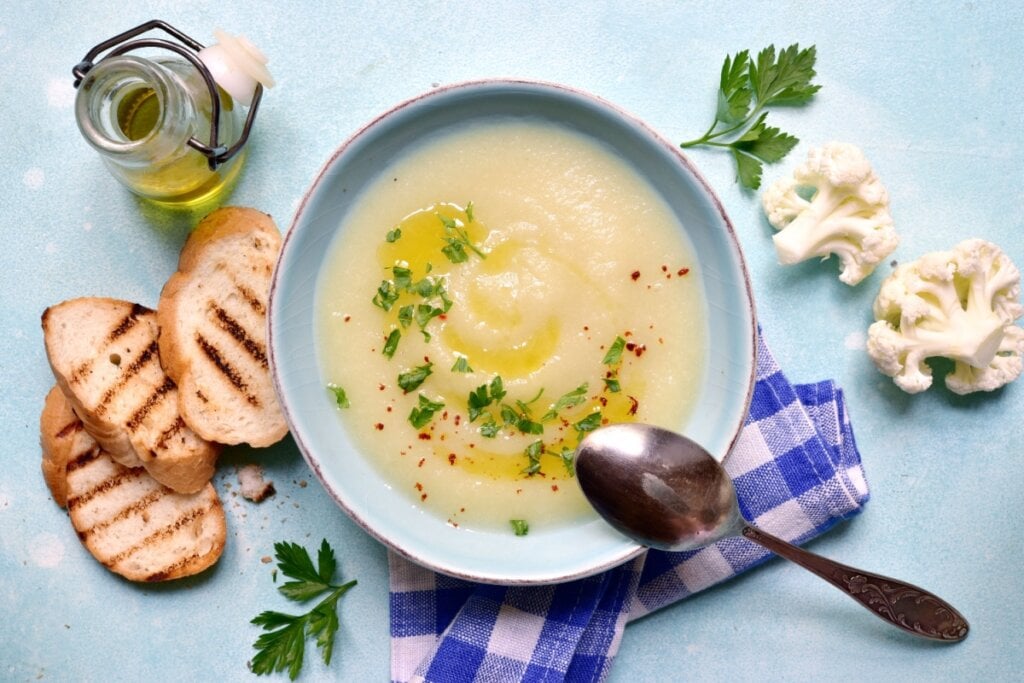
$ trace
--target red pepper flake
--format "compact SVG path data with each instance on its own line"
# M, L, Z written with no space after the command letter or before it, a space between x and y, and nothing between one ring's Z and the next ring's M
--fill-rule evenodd
M646 350L646 345L642 344L637 345L634 351L635 354L639 359Z
M428 433L423 432L425 433L419 433L417 437L421 440L431 440L432 436Z
M447 320L447 315L443 313L439 315L438 316L439 320L443 320L441 321Z
M668 270L668 269L667 265L663 265L662 264L661 269L663 272L667 272Z
M603 408L604 407L607 406L608 401L606 397L602 396L601 395L598 399Z
M421 495L421 501L425 501L427 499L428 495L429 494L424 493L422 494Z
M625 346L626 350L632 352L637 348L637 344L633 342L627 342Z
M351 320L351 315L346 315L343 317L343 321L347 323L348 322Z
M465 508L463 507L461 507L459 511L463 513L465 512Z
M686 275L690 272L690 268L681 268L677 271L677 275L681 277Z
M455 465L456 459L457 457L455 453L449 453L448 458L449 464L451 465Z
M520 488L521 489L516 489L515 493L517 494L517 495L522 493L522 489Z
M635 397L631 396L627 396L631 403L631 406L628 411L628 415L636 415L638 409L639 403Z
M422 467L423 466L425 462L425 458L421 458L418 462L417 465L418 467Z
M456 414L454 418L454 422L455 426L459 426L461 423L461 416L460 414Z
M559 489L558 485L556 484L552 484L551 486L551 490L557 492Z
M393 411L393 407L389 405L389 406L386 407L386 412L390 412L389 413Z
M584 325L583 327L583 331L589 331L589 327L588 325Z
M420 482L416 482L415 485L416 490L421 491L423 490L423 486Z
M443 420L447 420L448 418L448 412L446 409L442 414L442 418Z
M456 522L454 522L450 517L447 521L449 525L450 525L454 528L458 528L460 525Z
M379 431L383 431L384 427L384 424L379 422L375 424L375 428Z
M429 357L426 355L424 355L423 358L424 361L428 363L430 362Z
M633 334L631 330L626 330L624 333L624 337L628 338L632 336L633 336Z
M631 275L631 279L634 281L638 280L641 275L640 271L638 270L634 270Z
M386 387L384 384L379 384L378 387L379 391L385 391Z

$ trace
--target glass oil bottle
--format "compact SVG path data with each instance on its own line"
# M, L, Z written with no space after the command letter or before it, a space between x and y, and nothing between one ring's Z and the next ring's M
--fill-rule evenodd
M245 147L264 87L274 84L263 66L267 59L245 39L218 33L221 42L208 49L163 22L154 20L97 45L74 70L78 91L75 107L79 129L90 145L100 153L112 174L134 193L161 203L186 206L206 202L231 186L244 164ZM149 38L125 42L154 28L163 29L181 42ZM155 57L126 54L144 47L162 49L175 54ZM97 55L109 49L105 57L93 63ZM221 141L236 141L230 147Z

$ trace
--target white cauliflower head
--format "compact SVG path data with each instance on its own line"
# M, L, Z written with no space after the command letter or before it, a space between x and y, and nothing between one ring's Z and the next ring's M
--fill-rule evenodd
M932 385L932 371L925 361L929 358L944 357L954 361L954 370L945 379L946 387L958 394L994 390L1017 378L1024 367L1024 330L1013 323L1024 314L1020 300L1020 272L998 246L981 239L972 239L960 243L950 251L930 253L915 261L898 266L883 283L874 304L875 322L869 327L867 350L879 370L892 378L900 388L909 393L924 391Z
M848 143L832 142L809 151L806 161L795 170L792 177L783 177L767 188L762 197L762 205L770 223L778 230L773 239L780 262L789 265L815 257L825 258L835 253L841 261L840 280L849 285L857 284L870 274L879 263L895 250L898 240L889 211L888 194L859 148Z

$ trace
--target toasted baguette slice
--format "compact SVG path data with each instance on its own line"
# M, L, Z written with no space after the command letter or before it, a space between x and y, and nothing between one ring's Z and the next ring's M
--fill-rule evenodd
M191 493L202 489L212 476L219 447L201 438L188 428L178 411L177 390L173 381L163 373L159 360L155 312L144 307L120 300L88 297L67 301L47 309L41 316L47 355L59 387L90 434L113 459L129 467L141 464L159 482L179 492Z
M159 484L141 467L127 468L115 462L83 428L60 390L56 386L48 396L41 417L43 460L50 463L55 476L48 476L47 481L55 495L54 482L60 481L71 521L81 541L94 557L111 570L133 581L162 581L195 574L215 563L222 553L226 538L226 526L223 508L212 485L208 483L196 494L178 494ZM56 474L60 461L64 463L63 472Z
M44 479L56 503L62 507L67 507L68 488L66 471L68 461L76 454L83 453L91 447L98 447L94 439L85 432L81 422L74 413L58 387L54 386L47 395L40 419L40 441L43 456L41 465Z
M179 385L179 408L187 424L204 438L227 444L247 443L256 447L268 446L282 439L288 430L270 376L267 355L266 314L271 275L281 246L280 234L270 216L251 209L226 206L203 219L186 242L180 255L179 269L164 286L158 307L160 357L166 372Z

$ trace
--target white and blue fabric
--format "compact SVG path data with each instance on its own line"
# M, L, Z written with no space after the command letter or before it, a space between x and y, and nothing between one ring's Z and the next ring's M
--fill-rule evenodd
M771 554L745 539L731 538L695 551L676 553L651 550L624 565L589 578L551 586L501 586L478 584L437 574L390 552L391 680L439 683L503 681L601 681L608 675L628 622L763 563ZM744 428L724 464L733 479L744 516L765 531L795 543L804 542L861 510L869 494L841 390L831 381L791 386L759 338L756 383Z

